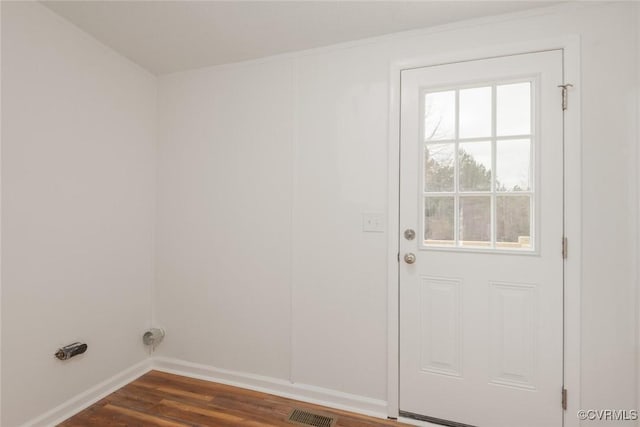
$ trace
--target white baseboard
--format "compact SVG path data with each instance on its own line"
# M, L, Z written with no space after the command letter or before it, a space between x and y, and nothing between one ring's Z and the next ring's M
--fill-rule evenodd
M83 410L103 398L151 370L151 359L146 359L141 362L117 374L97 385L81 393L69 400L47 412L22 425L21 427L43 427L54 426Z
M152 369L160 371L224 384L266 393L323 406L362 414L380 418L387 418L387 403L384 401L318 387L302 384L294 383L284 380L263 376L232 371L175 359L160 357L154 357L152 365Z

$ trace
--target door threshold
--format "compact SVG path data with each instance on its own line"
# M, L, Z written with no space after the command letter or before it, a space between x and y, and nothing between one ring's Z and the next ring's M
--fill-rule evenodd
M471 425L442 419L414 413L409 412L400 410L399 413L400 417L410 418L415 420L428 422L434 424L450 427L476 427Z

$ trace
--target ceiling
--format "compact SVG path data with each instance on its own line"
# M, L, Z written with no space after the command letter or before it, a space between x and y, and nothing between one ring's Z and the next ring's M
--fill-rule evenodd
M434 26L467 19L525 10L550 5L557 1L361 1L199 1L189 0L167 1L75 1L41 1L44 5L73 23L99 40L155 74L160 74L263 57L276 54L306 49L412 29Z

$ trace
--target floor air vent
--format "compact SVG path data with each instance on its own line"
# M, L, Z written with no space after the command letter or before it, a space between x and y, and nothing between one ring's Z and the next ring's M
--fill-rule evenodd
M336 419L332 417L315 413L308 411L298 409L294 409L288 417L288 421L295 424L307 426L322 427L333 427L336 421Z

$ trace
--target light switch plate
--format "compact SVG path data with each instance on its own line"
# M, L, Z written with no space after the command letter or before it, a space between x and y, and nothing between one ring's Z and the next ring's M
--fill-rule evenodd
M385 232L385 218L384 214L380 213L363 213L362 217L363 219L363 232Z

